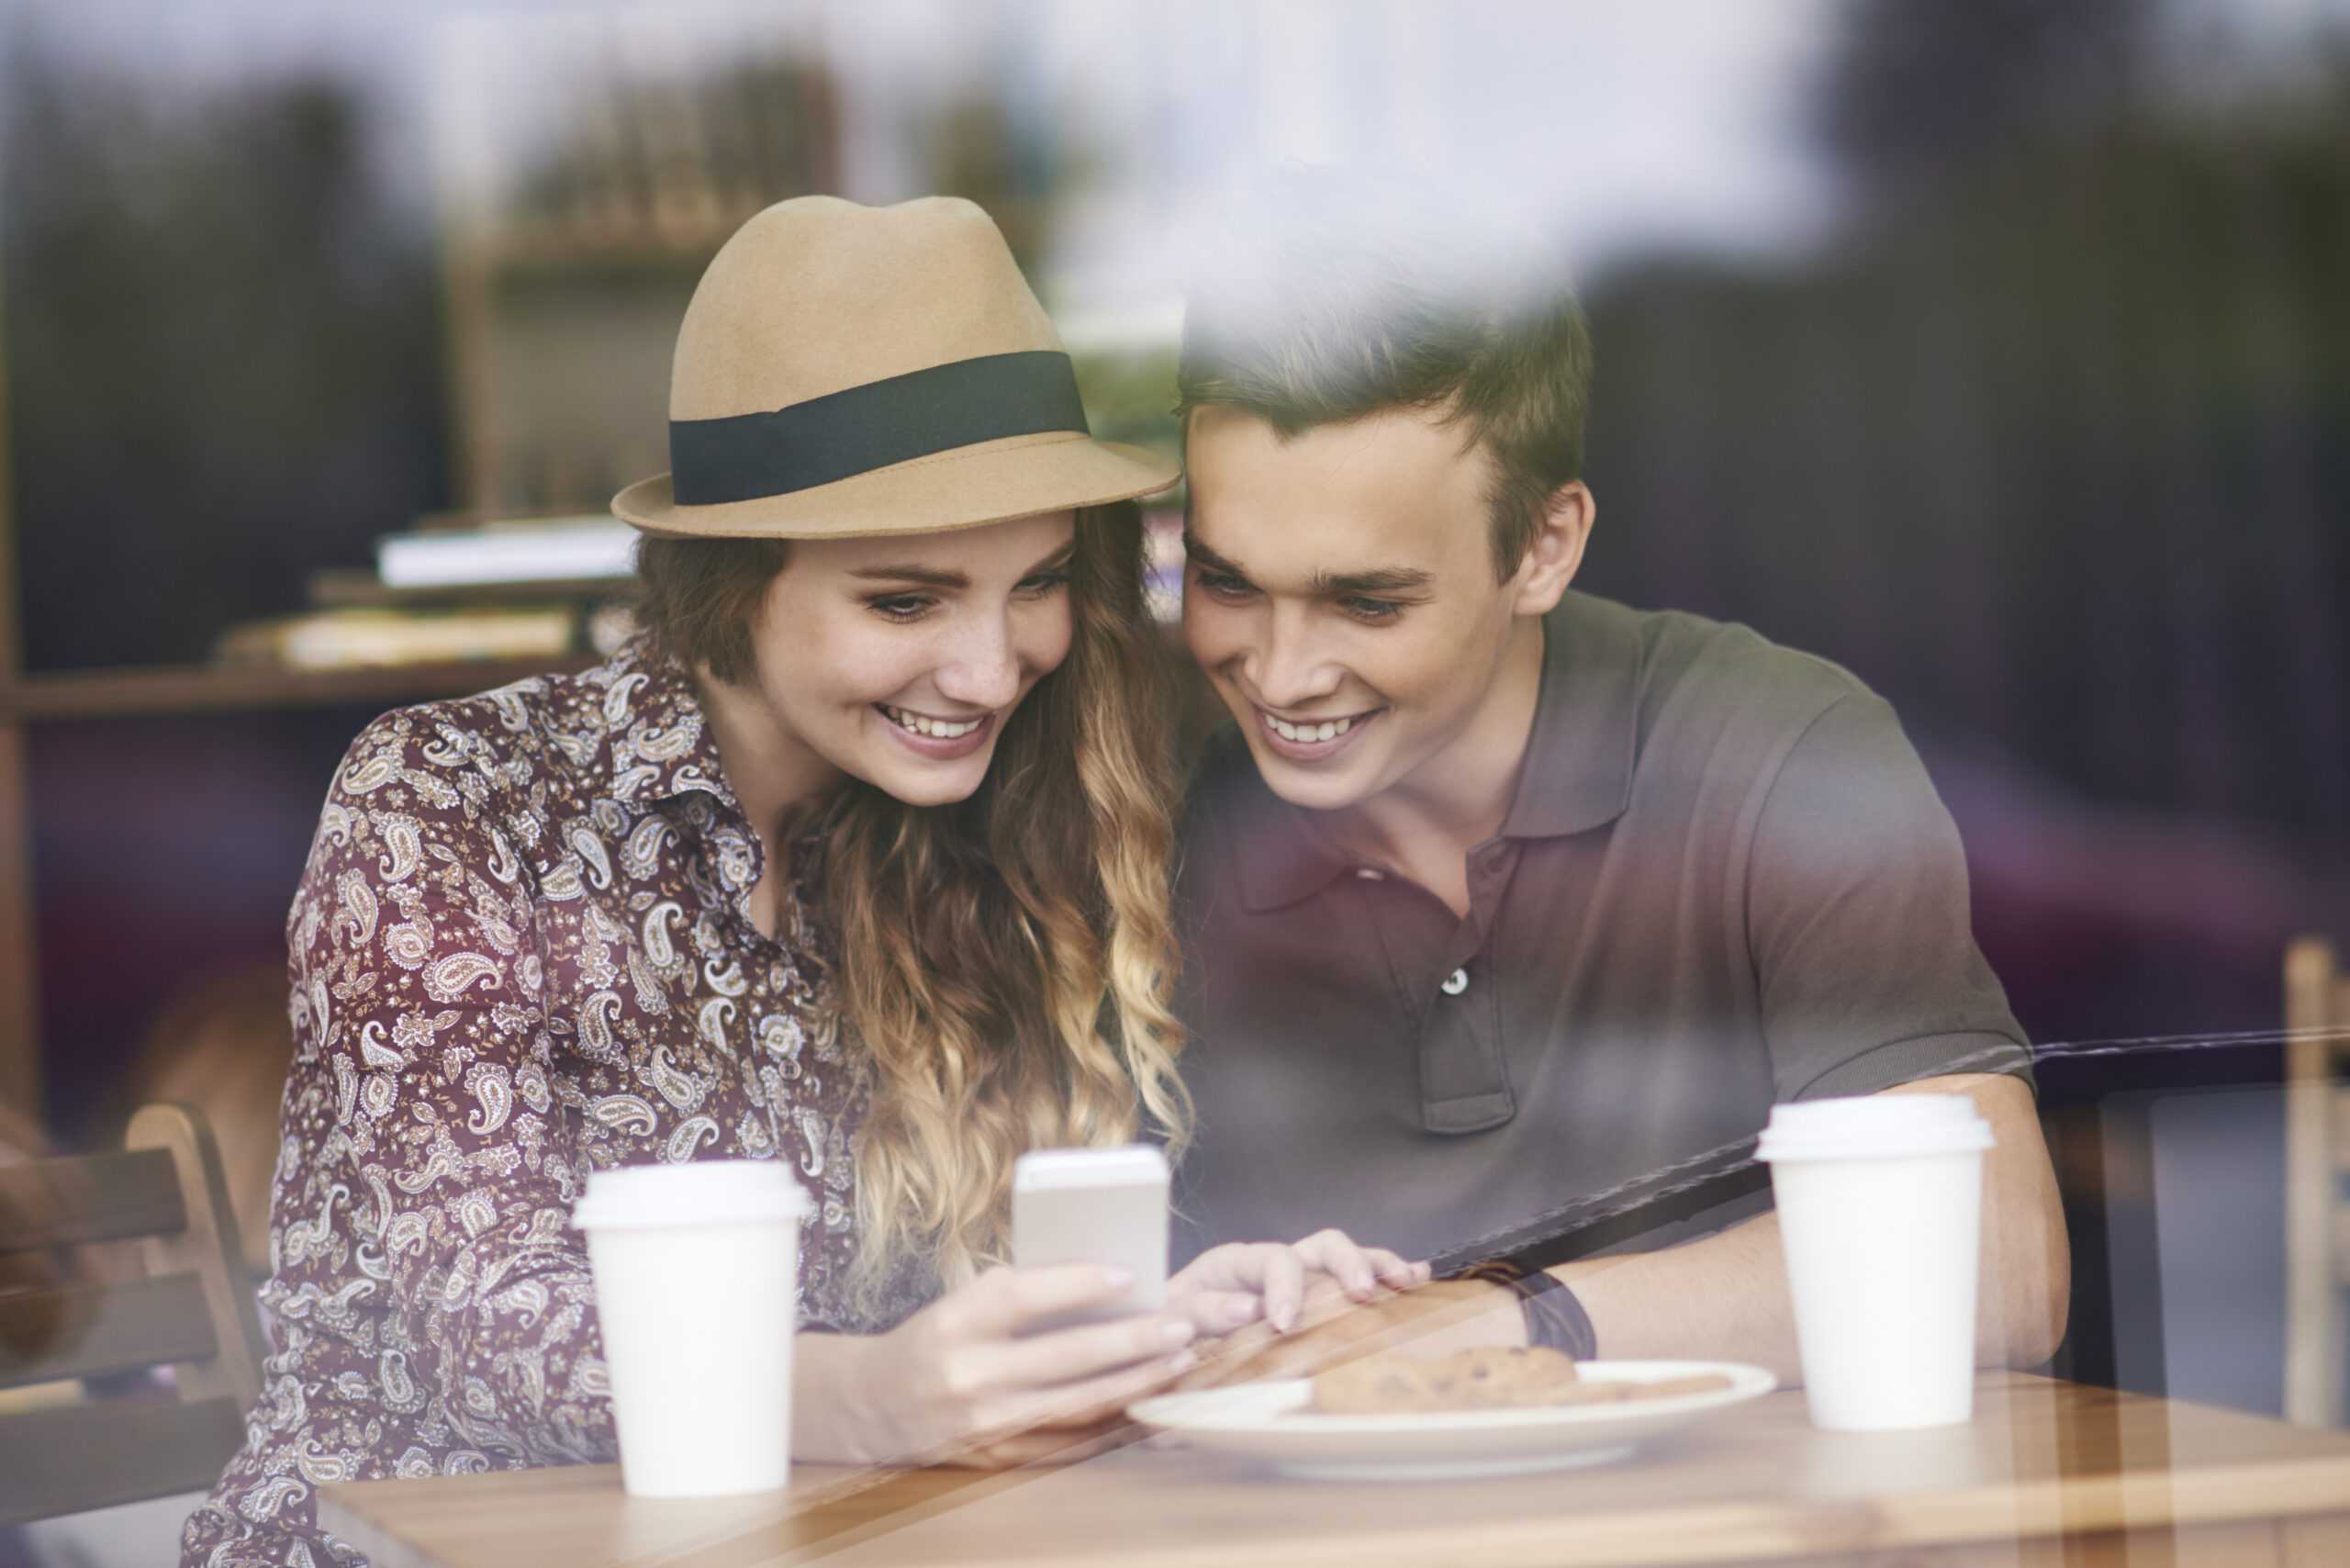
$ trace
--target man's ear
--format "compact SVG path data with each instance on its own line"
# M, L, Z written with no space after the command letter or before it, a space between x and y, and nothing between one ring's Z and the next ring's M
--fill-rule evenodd
M1555 607L1579 569L1595 516L1595 502L1587 487L1579 478L1554 488L1545 502L1541 528L1516 574L1511 613L1521 616L1541 615Z

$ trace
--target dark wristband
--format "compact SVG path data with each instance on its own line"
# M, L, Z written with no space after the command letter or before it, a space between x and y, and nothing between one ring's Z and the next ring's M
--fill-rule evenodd
M1568 1286L1546 1271L1535 1271L1516 1282L1529 1345L1554 1349L1579 1361L1597 1359L1595 1327L1580 1300Z
M1479 1280L1502 1286L1518 1297L1528 1345L1556 1350L1579 1361L1596 1359L1595 1332L1585 1309L1570 1288L1547 1271L1528 1269L1511 1259L1494 1259L1463 1270L1453 1278Z

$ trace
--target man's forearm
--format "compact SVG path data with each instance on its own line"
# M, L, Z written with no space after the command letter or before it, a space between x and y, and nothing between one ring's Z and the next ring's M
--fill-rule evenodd
M1560 1266L1550 1271L1573 1289L1592 1320L1600 1356L1608 1360L1697 1358L1742 1361L1767 1367L1786 1383L1800 1376L1776 1217L1765 1214L1704 1239L1662 1251L1587 1260Z
M1582 1260L1551 1271L1574 1290L1593 1320L1601 1356L1610 1359L1702 1357L1759 1363L1792 1383L1801 1373L1776 1215L1765 1214L1697 1242L1662 1251ZM2070 1280L2064 1226L2053 1175L2028 1088L2009 1076L1970 1075L1922 1080L1886 1092L1965 1092L1975 1099L1999 1142L1986 1159L1976 1359L1983 1365L2036 1366L2053 1355L2063 1329Z
M1575 1291L1592 1320L1601 1359L1729 1359L1768 1367L1789 1384L1799 1380L1800 1368L1777 1219L1766 1214L1698 1241L1665 1250L1580 1260L1551 1271ZM2063 1218L2030 1090L2016 1079L1981 1075L1925 1080L1887 1092L1964 1092L1975 1100L1998 1142L1986 1159L1977 1338L1977 1364L2033 1367L2053 1355L2065 1316L2068 1273ZM1361 1350L1374 1338L1433 1357L1472 1346L1525 1344L1526 1330L1517 1295L1506 1286L1465 1281L1427 1287L1360 1308L1332 1293L1309 1311L1309 1327L1283 1337L1247 1331L1237 1337L1248 1353L1209 1371L1206 1382L1300 1374Z

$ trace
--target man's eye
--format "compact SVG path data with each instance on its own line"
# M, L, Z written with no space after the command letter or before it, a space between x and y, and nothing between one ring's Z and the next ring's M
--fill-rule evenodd
M1201 567L1195 568L1197 580L1203 590L1220 597L1236 598L1244 596L1250 591L1250 585L1241 579Z
M1356 597L1348 597L1340 601L1343 609L1350 615L1360 621L1374 622L1392 620L1400 615L1405 607L1398 601Z

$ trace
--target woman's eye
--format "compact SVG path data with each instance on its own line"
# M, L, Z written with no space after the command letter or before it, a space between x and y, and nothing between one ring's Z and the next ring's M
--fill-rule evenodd
M867 601L867 607L890 621L910 621L918 617L930 607L931 600L923 597L901 595L874 599Z
M1020 591L1036 598L1046 597L1057 592L1067 586L1070 579L1069 571L1064 567L1037 573L1024 580L1018 585Z

